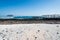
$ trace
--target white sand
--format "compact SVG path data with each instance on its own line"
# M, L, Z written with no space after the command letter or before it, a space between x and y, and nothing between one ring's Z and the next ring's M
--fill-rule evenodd
M8 40L60 40L60 24L15 24L11 25L0 25L0 40L5 40L3 39Z

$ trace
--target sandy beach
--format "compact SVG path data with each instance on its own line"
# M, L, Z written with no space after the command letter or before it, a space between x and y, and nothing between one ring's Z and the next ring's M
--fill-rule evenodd
M0 40L60 40L60 24L13 24L11 25L0 25Z

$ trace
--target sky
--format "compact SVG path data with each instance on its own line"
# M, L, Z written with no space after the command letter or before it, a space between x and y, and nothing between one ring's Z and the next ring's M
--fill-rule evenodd
M17 16L36 16L45 15L56 14L60 14L60 0L0 0L0 16L12 15Z

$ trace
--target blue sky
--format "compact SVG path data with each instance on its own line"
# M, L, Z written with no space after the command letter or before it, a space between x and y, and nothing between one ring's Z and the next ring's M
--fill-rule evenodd
M9 14L10 15L11 14L15 16L38 16L46 14L60 14L60 0L0 0L0 16L5 16Z

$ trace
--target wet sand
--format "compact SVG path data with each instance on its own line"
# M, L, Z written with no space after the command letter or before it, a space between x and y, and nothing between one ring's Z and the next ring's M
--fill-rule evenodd
M0 24L36 24L40 23L47 24L60 24L60 20L24 20L14 19L10 20L9 18L9 20L7 19L5 20L0 20Z

